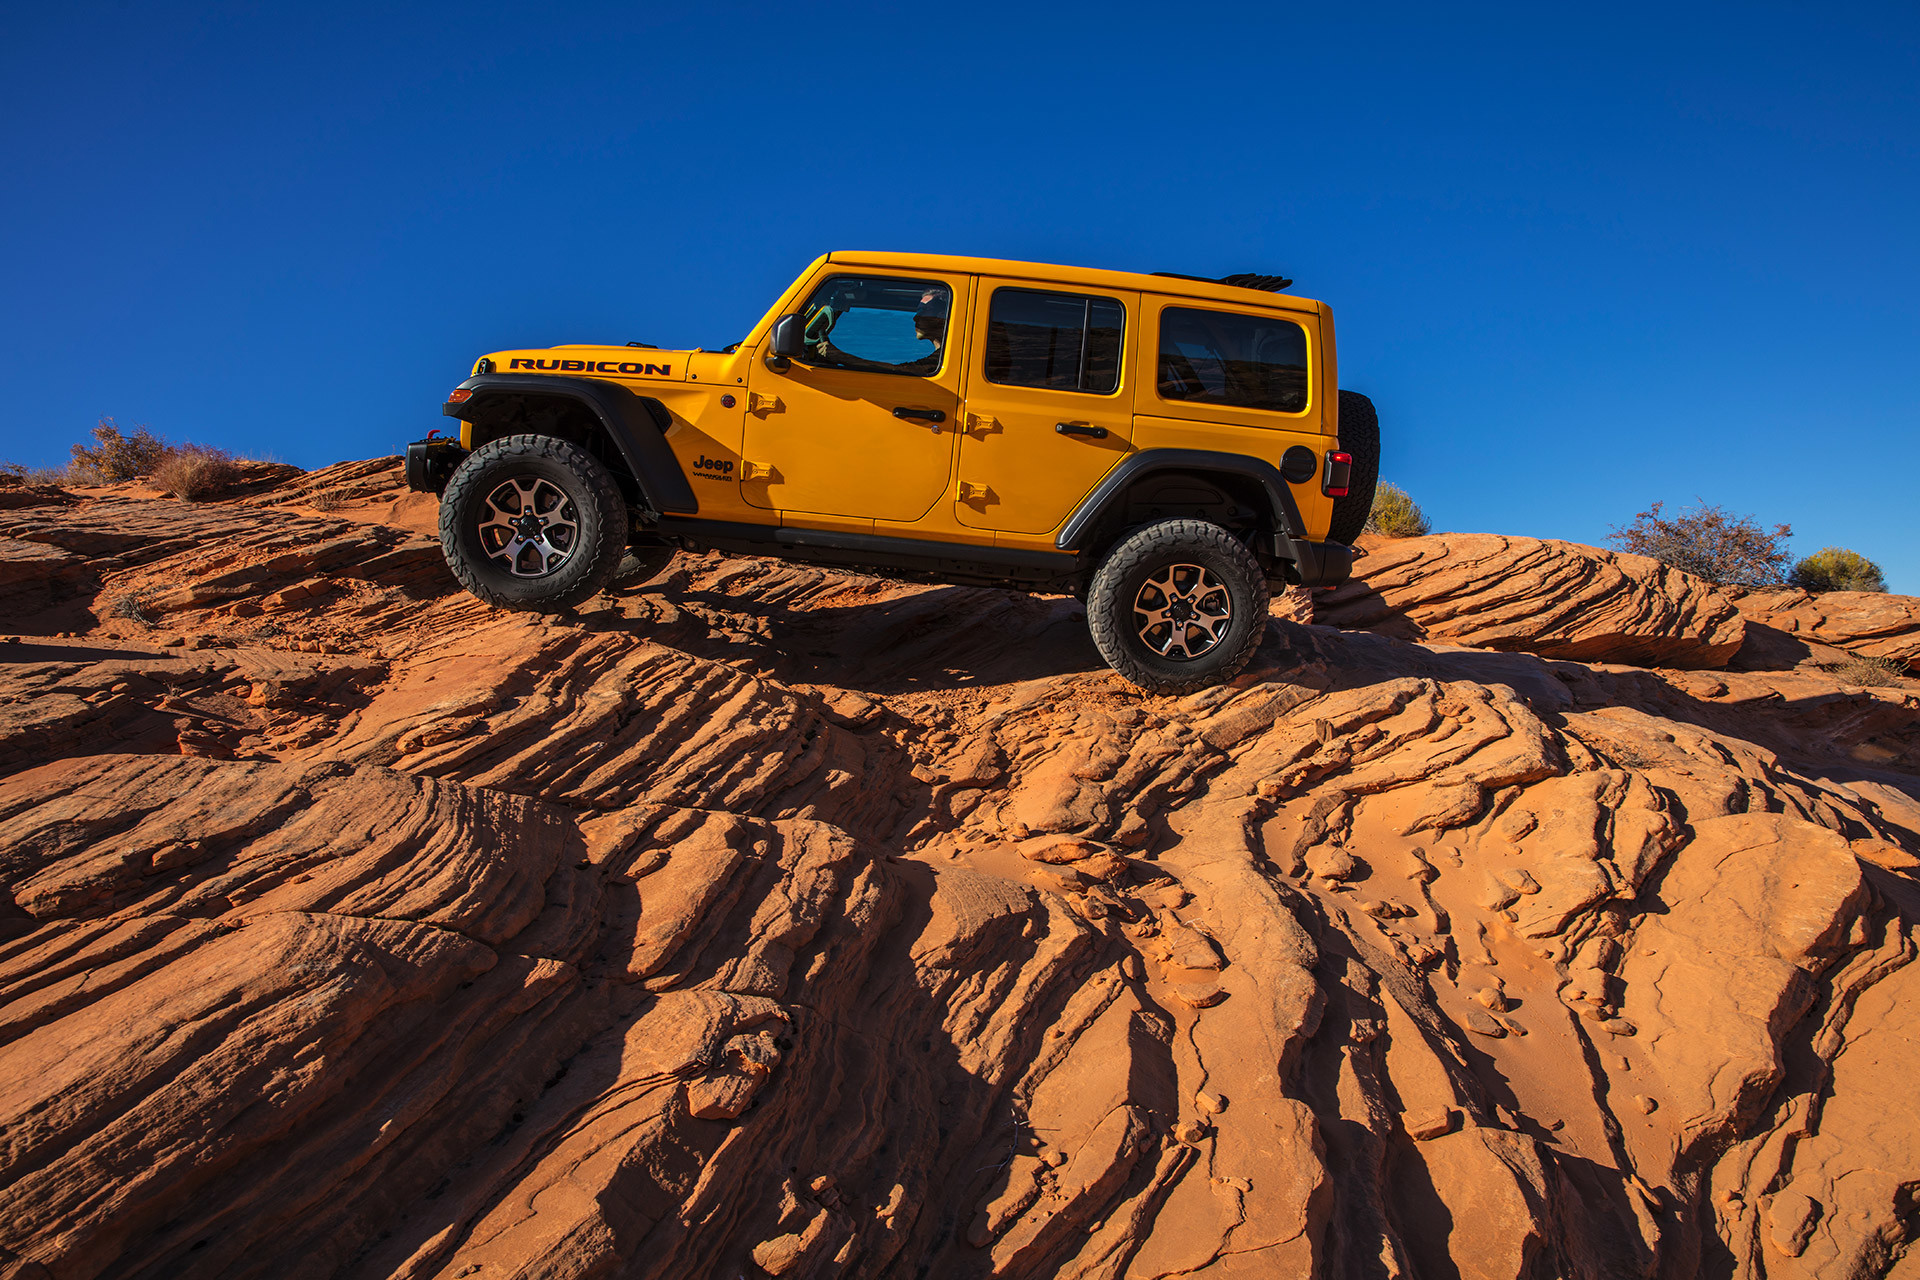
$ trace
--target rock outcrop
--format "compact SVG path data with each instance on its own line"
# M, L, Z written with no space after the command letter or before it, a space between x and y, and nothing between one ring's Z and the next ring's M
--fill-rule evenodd
M1277 619L1248 674L1184 699L1147 697L1101 667L1071 600L895 584L757 560L681 557L656 581L603 595L567 619L497 613L458 593L426 534L391 524L376 468L326 483L371 488L321 513L309 487L223 505L101 498L9 515L0 562L58 567L0 660L0 1265L21 1276L1022 1276L1883 1276L1912 1265L1920 1128L1906 1063L1920 1024L1920 682L1863 690L1817 672L1654 671L1514 653L1518 625L1484 619L1436 645ZM1614 557L1589 561L1587 624L1565 611L1535 635L1630 644L1652 617L1691 619L1699 661L1739 635L1717 603Z
M1732 593L1733 603L1750 623L1771 628L1803 642L1834 647L1870 657L1886 659L1911 669L1920 668L1920 598L1883 593L1861 592L1829 592L1813 594L1797 589Z
M1366 537L1350 583L1314 596L1314 621L1347 629L1363 628L1404 639L1434 641L1583 662L1608 662L1684 669L1722 667L1743 645L1746 630L1738 608L1709 584L1655 560L1566 542L1500 535L1447 533L1407 539Z

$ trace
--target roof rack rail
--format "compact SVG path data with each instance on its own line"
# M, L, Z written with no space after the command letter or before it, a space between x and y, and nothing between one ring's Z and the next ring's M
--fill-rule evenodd
M1270 292L1282 291L1294 283L1293 279L1284 276L1250 273L1240 273L1217 278L1202 277L1188 274L1161 271L1150 273L1155 276L1209 283L1217 283L1230 286Z

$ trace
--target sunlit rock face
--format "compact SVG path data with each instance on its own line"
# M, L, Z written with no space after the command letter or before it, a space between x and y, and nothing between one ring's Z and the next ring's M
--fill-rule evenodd
M1283 603L1252 669L1229 686L1174 700L1143 695L1101 666L1071 600L896 584L757 560L687 557L562 619L495 612L458 592L392 464L371 461L310 474L236 502L183 505L124 488L0 512L0 584L14 593L0 678L0 1275L474 1277L1869 1276L1902 1274L1920 1165L1911 1047L1920 1041L1920 681L1865 689L1801 669L1721 671L1743 643L1739 613L1703 584L1564 544L1445 535L1372 551L1362 585Z

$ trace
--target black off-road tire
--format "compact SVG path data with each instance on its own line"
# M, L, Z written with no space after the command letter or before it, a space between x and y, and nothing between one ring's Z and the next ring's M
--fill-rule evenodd
M1350 454L1353 460L1348 496L1336 499L1328 535L1330 541L1351 545L1359 538L1371 514L1379 474L1380 436L1376 408L1368 397L1355 391L1341 390L1339 394L1339 441L1341 450Z
M1097 648L1112 668L1137 685L1160 693L1185 693L1226 681L1245 667L1263 637L1268 622L1269 586L1260 564L1248 547L1227 529L1202 519L1170 519L1152 523L1126 536L1111 549L1094 574L1086 605L1089 627ZM1154 620L1174 612L1180 599L1191 606L1177 634L1174 623Z
M640 545L626 548L612 581L621 587L638 587L653 579L666 569L676 553L676 549L669 546L652 546Z
M439 517L440 538L447 561L460 582L477 598L501 608L554 612L577 606L606 587L619 567L626 543L629 517L623 498L607 469L585 449L561 439L536 435L514 435L495 440L474 451L459 465L442 496ZM509 554L514 545L501 517L520 514L521 501L530 495L536 522L545 522L537 541L525 542L517 559Z

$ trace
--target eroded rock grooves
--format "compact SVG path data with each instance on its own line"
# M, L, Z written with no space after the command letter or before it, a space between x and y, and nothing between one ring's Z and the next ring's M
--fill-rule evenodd
M0 1273L39 1276L479 1277L1886 1276L1912 1268L1920 1120L1908 1060L1920 1038L1920 683L1862 690L1817 671L1646 670L1619 659L1718 666L1740 648L1740 618L1713 593L1555 544L1500 540L1547 631L1423 621L1430 644L1277 617L1252 671L1229 687L1181 699L1147 698L1099 666L1072 601L893 584L754 560L680 558L659 581L616 590L565 620L496 613L457 593L390 463L351 463L233 503L186 505L122 490L0 511L0 585L19 636L0 655Z

